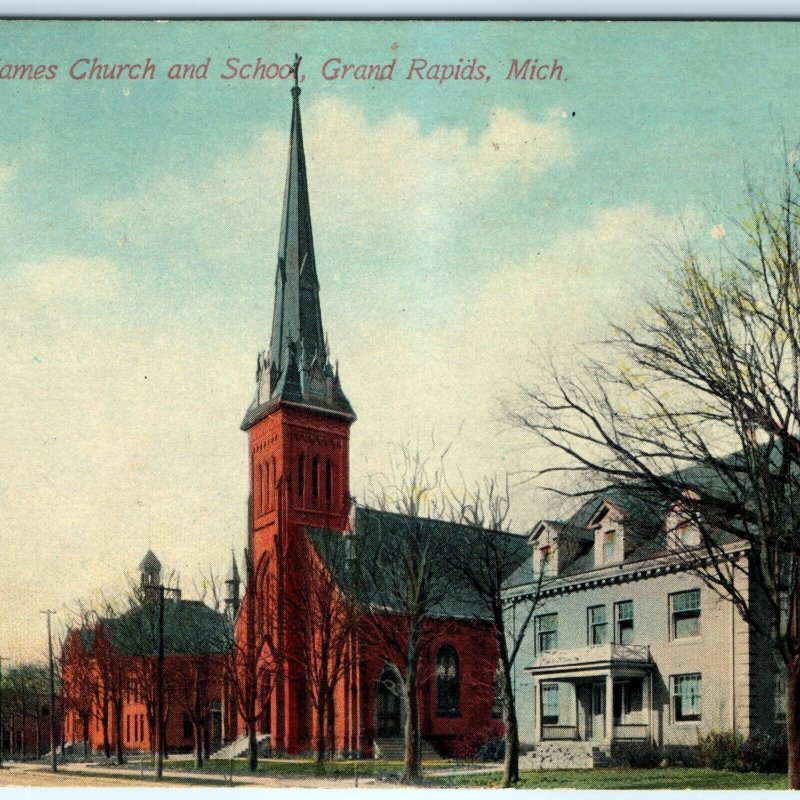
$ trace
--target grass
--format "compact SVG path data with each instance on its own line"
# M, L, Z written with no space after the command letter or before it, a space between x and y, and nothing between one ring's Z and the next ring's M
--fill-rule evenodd
M600 768L589 770L575 770L533 771L523 772L517 788L620 790L676 789L721 790L728 789L751 790L758 789L783 790L788 789L786 775L779 774L742 773L704 768L667 767L646 769ZM434 786L483 787L497 787L500 783L500 776L494 773L442 778L426 779L426 785Z
M704 768L669 767L648 769L602 768L591 770L526 771L522 773L517 788L621 790L676 789L719 790L731 789L748 790L760 789L787 790L786 775L780 774L742 773ZM328 761L325 766L325 777L354 779L357 768L358 777L398 778L402 772L403 764L398 761L364 760L357 761ZM259 759L259 773L277 777L313 778L317 775L315 762L308 760ZM467 787L484 788L499 787L502 774L494 772L423 778L423 785L431 787ZM240 774L248 772L247 759L212 760L203 765L202 772L221 774ZM426 761L423 765L423 772L450 766L468 768L469 764L463 763ZM164 764L171 769L195 769L190 762Z
M324 776L329 777L341 777L354 778L356 773L361 777L388 777L399 776L403 769L403 762L399 761L365 760L355 761L332 760L325 763ZM258 772L278 777L313 777L318 774L316 764L311 760L286 760L275 758L259 759ZM200 770L216 773L249 773L247 759L238 758L232 760L212 759L206 762ZM193 762L175 762L164 765L172 769L195 769ZM425 761L423 768L447 767L448 762Z

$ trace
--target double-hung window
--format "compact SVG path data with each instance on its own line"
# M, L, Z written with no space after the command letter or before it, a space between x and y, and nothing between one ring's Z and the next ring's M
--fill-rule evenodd
M685 675L676 675L672 677L672 694L673 722L693 722L701 720L701 674L687 674Z
M617 537L616 531L611 530L604 533L602 545L603 549L603 563L611 563L616 559Z
M542 723L546 725L558 725L559 721L559 701L558 684L543 684L541 689L542 693Z
M608 627L606 606L602 605L588 608L588 640L590 646L605 644L608 640Z
M615 625L616 623L615 639L616 643L624 645L633 643L634 634L634 606L632 600L615 603Z
M692 589L670 595L671 605L671 637L675 639L698 636L700 632L700 589Z
M783 723L786 719L787 697L787 681L786 672L782 670L775 675L774 684L774 698L775 720Z
M558 645L558 636L557 613L550 613L538 616L536 620L537 636L537 648L539 653L557 649Z

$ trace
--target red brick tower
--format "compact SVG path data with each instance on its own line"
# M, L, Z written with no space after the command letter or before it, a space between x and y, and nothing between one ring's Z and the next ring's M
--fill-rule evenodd
M297 80L298 59L295 64L289 155L276 274L273 322L269 351L258 355L255 397L241 426L248 433L250 458L251 524L250 548L256 576L265 568L276 585L273 633L284 652L290 653L294 643L283 618L290 593L303 590L303 578L293 566L295 547L304 525L345 531L349 510L349 429L356 416L342 390L337 370L332 369L323 330L313 242ZM295 659L284 658L270 699L264 699L265 728L267 718L273 747L279 751L296 752L305 746L310 735L303 677L299 674Z

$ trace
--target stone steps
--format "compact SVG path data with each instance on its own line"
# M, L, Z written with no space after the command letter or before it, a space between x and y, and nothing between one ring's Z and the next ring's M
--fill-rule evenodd
M374 743L374 757L377 759L395 761L403 761L405 756L405 742L402 737L392 738L376 739ZM430 744L423 738L421 748L421 758L427 760L433 760L441 758Z
M240 758L248 755L249 747L249 737L246 735L240 737L236 740L226 745L216 752L212 754L211 758L218 759L225 759ZM259 757L265 757L270 755L270 738L268 734L261 734L256 737L257 743L257 750Z
M592 742L559 741L541 742L531 752L520 757L520 768L528 770L583 769L592 769L596 767L611 766L611 758L607 747Z

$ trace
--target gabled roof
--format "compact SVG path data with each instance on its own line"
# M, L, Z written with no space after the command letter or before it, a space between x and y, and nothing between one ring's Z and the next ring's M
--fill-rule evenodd
M398 611L388 576L392 564L402 557L405 550L424 540L442 565L442 578L448 585L441 602L431 616L490 620L489 612L475 590L452 564L452 559L474 560L481 558L482 539L489 534L502 537L509 578L530 556L530 547L525 536L482 529L445 521L410 516L357 506L350 534L318 528L306 528L307 533L323 561L342 587L353 589L364 603L391 611ZM369 579L365 580L356 574L361 566L369 571ZM380 569L382 564L385 570L386 580L382 580Z
M232 639L232 629L228 619L199 601L167 599L164 604L164 655L191 655L220 654L230 651ZM158 602L146 602L131 609L118 617L104 618L101 622L114 646L121 654L131 656L152 656L158 654ZM84 645L90 650L93 645L93 635L90 631L88 636L83 636Z

